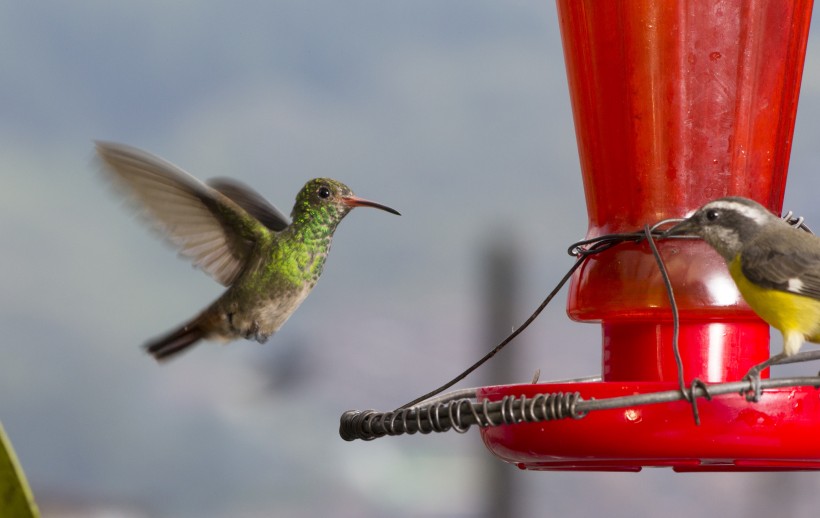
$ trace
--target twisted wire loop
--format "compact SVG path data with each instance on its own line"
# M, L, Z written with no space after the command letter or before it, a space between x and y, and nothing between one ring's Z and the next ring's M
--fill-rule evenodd
M646 225L643 230L626 233L607 234L578 241L569 246L567 251L570 256L581 258L600 253L613 247L627 242L638 243L648 238L678 239L681 236L666 236L664 232L659 229L670 224L682 222L683 218L670 218L659 221L652 225Z
M370 440L387 435L445 432L451 429L459 433L466 433L472 426L487 427L546 421L569 418L579 419L596 410L616 409L682 400L687 401L691 406L695 424L701 424L696 399L701 397L711 400L716 395L755 390L755 383L759 383L760 388L773 388L807 386L820 388L820 377L781 378L756 381L752 380L709 384L695 378L686 388L678 341L679 316L671 283L654 239L691 239L691 236L669 236L659 228L684 220L676 218L663 220L636 232L604 235L576 242L568 248L568 253L577 259L557 285L530 317L484 357L444 385L390 412L378 412L374 410L348 411L341 416L339 434L345 440ZM674 327L672 345L678 372L679 390L631 396L584 400L578 392L565 394L561 392L536 394L533 398L506 396L498 401L477 403L472 396L462 397L465 393L475 394L475 389L463 389L435 397L474 371L509 343L534 321L562 287L587 258L625 242L638 243L647 240L654 255L670 300ZM784 221L811 234L802 217L794 217L791 211L783 216ZM815 360L817 356L802 353L784 363Z

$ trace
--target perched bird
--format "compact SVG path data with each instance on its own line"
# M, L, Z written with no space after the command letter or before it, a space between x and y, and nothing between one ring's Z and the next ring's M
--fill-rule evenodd
M804 341L820 343L820 239L812 234L794 227L756 202L742 197L726 197L707 203L696 211L687 219L667 231L667 235L694 235L702 238L725 259L730 273L745 301L765 321L782 332L784 343L783 352L752 368L744 379L752 380L754 387L752 400L760 399L760 372L771 365L781 363L798 353Z
M330 178L319 178L308 181L298 194L291 216L292 222L256 192L237 181L223 178L203 183L172 164L139 149L117 143L96 142L96 150L106 173L141 205L150 220L184 256L228 288L221 296L197 316L174 331L147 344L146 350L158 360L164 360L181 352L204 338L228 341L243 338L264 342L281 327L311 291L321 274L337 224L356 206L377 208L399 215L394 209L355 196L347 186Z

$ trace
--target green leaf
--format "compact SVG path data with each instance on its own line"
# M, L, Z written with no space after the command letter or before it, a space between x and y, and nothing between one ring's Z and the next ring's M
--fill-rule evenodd
M40 514L24 474L4 429L0 423L0 516L4 517L27 518L39 518Z

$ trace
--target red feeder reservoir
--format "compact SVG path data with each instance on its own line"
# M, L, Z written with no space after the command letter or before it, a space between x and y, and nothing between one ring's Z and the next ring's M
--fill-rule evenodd
M776 213L781 211L813 0L629 0L557 0L589 220L588 238L610 233L633 232L662 219L680 217L711 200L732 194L755 199ZM698 401L702 425L696 426L687 401L594 412L582 419L511 425L481 429L484 442L495 455L526 469L639 470L644 466L668 466L680 471L714 471L820 469L820 391L809 387L764 390L760 402L751 403L738 393ZM571 280L567 314L576 321L602 323L602 382L535 384L480 388L479 400L552 392L579 392L586 400L678 389L677 371L672 348L672 314L660 273L647 243L620 245L588 259ZM721 257L702 241L660 241L658 245L674 287L680 318L679 343L687 385L694 377L709 383L740 380L750 367L769 357L769 328L741 299Z

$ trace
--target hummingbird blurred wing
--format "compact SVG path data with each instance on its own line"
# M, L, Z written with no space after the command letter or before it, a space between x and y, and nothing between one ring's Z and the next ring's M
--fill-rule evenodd
M261 195L251 188L240 182L229 178L213 178L206 182L209 186L225 195L271 230L277 232L283 230L290 225L290 219L281 212Z
M820 300L820 239L801 230L779 229L775 232L768 233L742 249L741 255L741 267L744 275L750 280L761 287L794 293ZM790 232L800 232L796 236Z
M230 285L242 270L255 244L270 238L269 230L231 198L210 187L174 165L144 151L118 143L96 142L96 150L104 165L104 170L135 199L139 201L155 227L159 229L169 241L179 249L180 253L223 285Z

